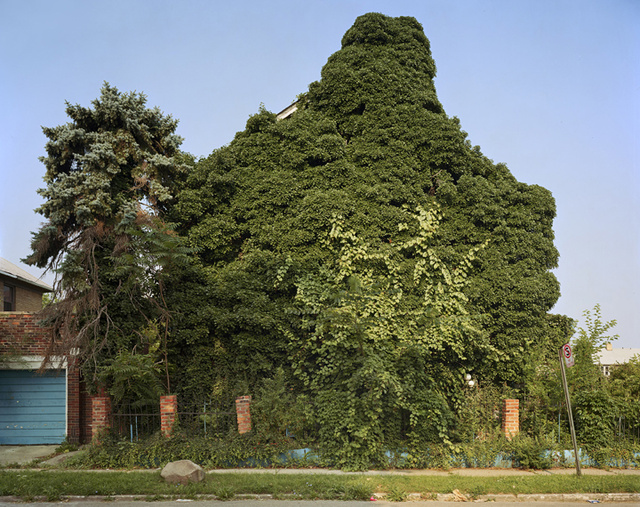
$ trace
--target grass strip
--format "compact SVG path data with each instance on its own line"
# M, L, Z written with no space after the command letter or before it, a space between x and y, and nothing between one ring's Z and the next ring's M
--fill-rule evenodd
M376 479L376 487L381 491L387 492L397 490L409 493L420 493L427 497L429 493L449 493L456 489L473 497L481 495L498 494L546 494L591 493L635 493L640 492L640 476L627 475L607 476L543 475L529 476L470 477L464 476L415 476L411 477L403 476L382 476Z
M154 473L134 471L123 472L39 471L22 470L18 471L0 471L0 496L15 496L25 499L41 496L52 502L66 495L89 496L140 495L152 497L194 498L198 495L214 495L222 499L228 499L239 494L269 494L276 498L327 499L356 500L369 498L374 493L384 493L400 500L409 493L418 493L427 498L438 493L451 493L454 489L471 496L498 494L621 493L640 493L640 476L627 475L607 476L512 476L490 477L430 476L405 476L321 475L309 474L297 475L259 474L208 474L203 482L184 486L167 484L160 476L159 471Z

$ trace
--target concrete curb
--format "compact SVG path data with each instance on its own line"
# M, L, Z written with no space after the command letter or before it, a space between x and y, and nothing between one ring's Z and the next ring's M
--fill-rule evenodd
M496 477L519 476L561 475L575 475L575 469L558 468L546 470L532 470L512 469L482 468L432 469L380 470L370 470L349 472L335 469L315 468L225 468L205 470L206 475L223 474L263 474L286 475L306 474L313 475L353 475L376 476L435 476L448 477L452 476L469 477ZM162 468L128 469L77 469L54 465L43 462L37 467L15 468L4 468L0 467L0 471L8 471L13 472L29 470L34 471L108 473L112 472L143 473L151 473L158 472ZM640 475L640 468L601 469L595 468L583 468L581 474L595 476Z

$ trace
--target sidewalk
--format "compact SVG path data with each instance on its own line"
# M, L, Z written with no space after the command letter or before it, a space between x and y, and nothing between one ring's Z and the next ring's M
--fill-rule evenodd
M26 464L36 459L40 459L52 455L59 446L60 445L26 445L22 446L10 445L0 445L0 466L5 466L11 464Z
M555 468L547 470L528 470L505 468L458 468L445 470L435 469L403 470L372 470L361 472L345 472L338 470L314 468L302 468L296 469L290 468L268 469L235 468L233 469L222 469L208 470L206 474L227 474L231 473L248 474L276 474L280 475L295 474L340 475L376 475L399 476L458 476L481 477L516 476L563 475L572 475L576 473L575 468ZM611 469L607 470L594 468L581 468L582 475L614 476L619 475L631 475L640 476L640 469Z
M405 470L373 470L361 472L345 472L338 470L318 468L232 468L209 470L206 474L229 474L233 473L248 474L278 474L282 475L293 474L344 475L377 475L420 476L448 476L452 475L478 477L518 476L555 475L575 475L575 468L554 468L547 470L527 470L508 468L458 468L445 470L435 469ZM57 445L36 445L34 446L0 446L0 466L6 466L12 464L20 465L29 463L33 460L47 458L55 452ZM581 468L583 475L613 476L618 475L631 475L640 476L640 468L630 469L617 469ZM58 455L39 463L48 467L56 467L60 465L68 458L81 451L77 451Z

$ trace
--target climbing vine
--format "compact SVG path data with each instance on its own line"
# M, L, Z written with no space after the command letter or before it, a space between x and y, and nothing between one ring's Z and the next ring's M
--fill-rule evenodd
M455 267L446 265L431 247L441 218L436 207L428 210L418 207L399 227L405 237L397 242L375 247L359 238L339 216L335 218L325 244L331 255L331 261L299 281L295 307L302 318L303 333L291 336L291 360L295 375L311 395L319 428L320 445L338 460L336 465L359 468L383 461L384 452L405 437L414 443L429 441L448 441L449 426L463 376L475 354L492 354L492 349L483 333L478 329L476 318L466 310L467 298L462 291L476 255L487 243L472 248Z

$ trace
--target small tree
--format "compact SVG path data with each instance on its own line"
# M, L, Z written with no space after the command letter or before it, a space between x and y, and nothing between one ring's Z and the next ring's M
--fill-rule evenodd
M595 360L595 354L604 348L606 343L617 339L619 335L608 335L609 331L618 323L614 320L606 322L602 321L600 305L595 304L593 311L586 310L583 314L585 319L586 328L578 328L578 334L574 342L573 350L575 355L575 367L571 369L569 377L570 386L574 391L573 401L575 405L576 423L576 430L579 442L589 447L605 447L613 443L616 410L616 406L610 392L608 384Z
M182 139L174 134L178 122L159 110L146 108L146 96L136 93L123 93L106 83L92 109L67 103L66 111L72 122L43 130L48 139L46 146L47 156L40 159L46 165L45 188L38 191L46 201L38 210L47 220L33 236L31 253L26 263L51 270L56 274L55 301L44 309L43 316L54 332L48 352L49 356L79 353L83 363L95 372L104 355L113 356L118 350L137 350L144 353L149 346L141 330L148 323L160 321L166 332L170 314L163 300L163 271L182 254L180 243L163 219L163 215L185 168L178 148Z
M586 328L579 327L573 345L573 352L575 356L575 367L571 369L572 375L571 379L574 389L579 390L589 389L603 384L604 380L599 367L595 359L596 354L605 347L607 342L612 342L618 339L618 335L608 335L609 331L617 325L617 320L611 320L605 323L602 319L600 304L595 304L593 311L587 310L583 312Z

